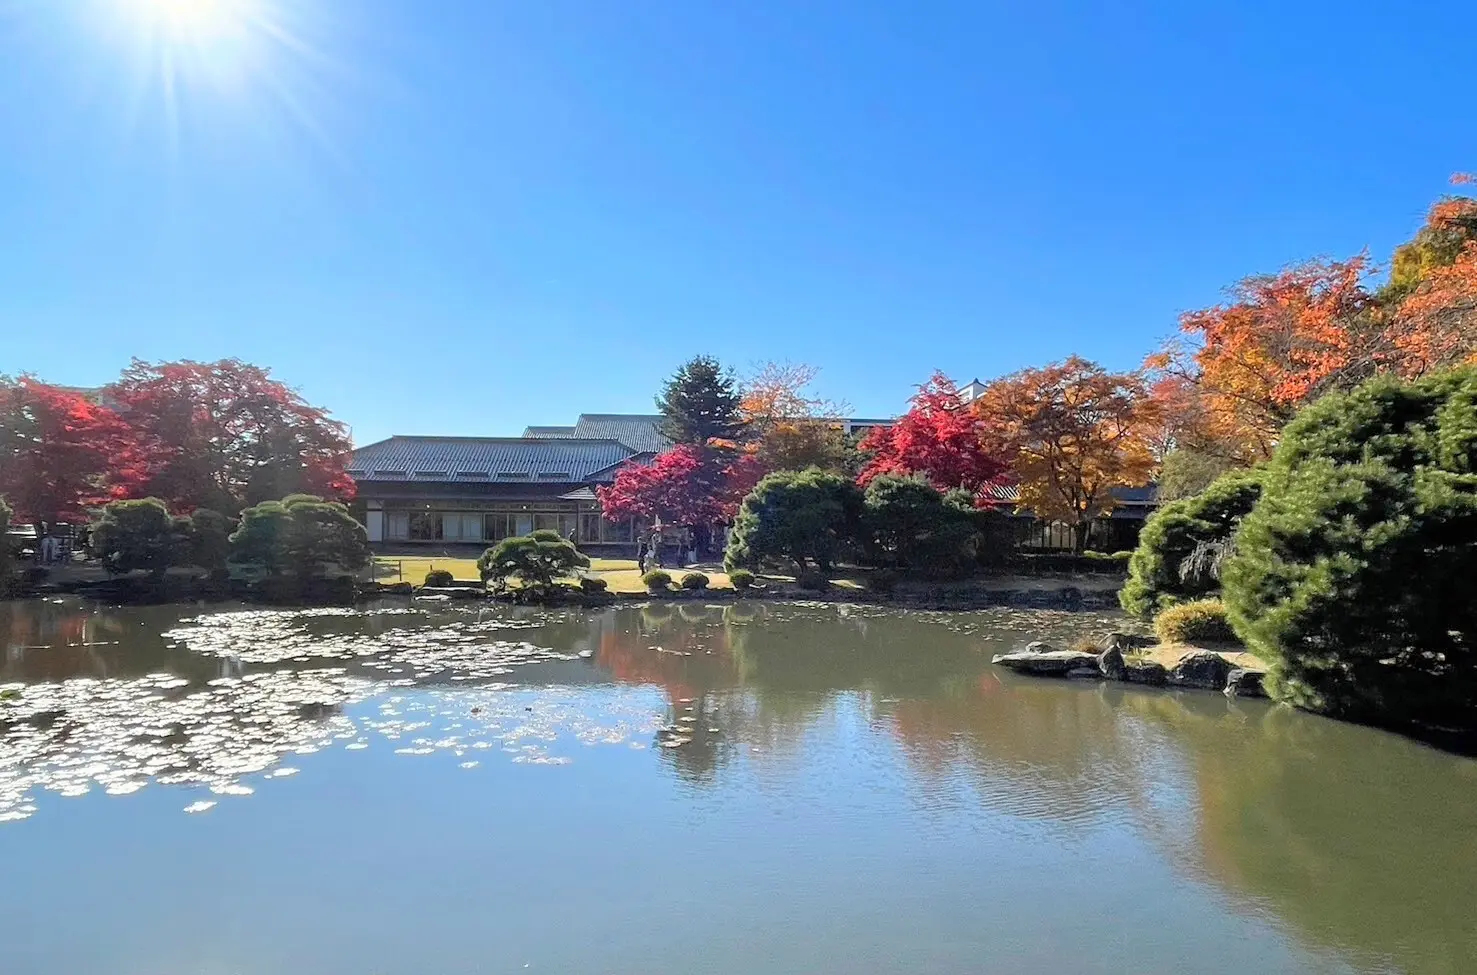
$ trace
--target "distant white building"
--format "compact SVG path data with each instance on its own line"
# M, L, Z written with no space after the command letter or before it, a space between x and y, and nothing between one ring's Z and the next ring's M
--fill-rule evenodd
M981 395L987 387L977 378L961 386L958 390L960 402L967 404L970 403Z

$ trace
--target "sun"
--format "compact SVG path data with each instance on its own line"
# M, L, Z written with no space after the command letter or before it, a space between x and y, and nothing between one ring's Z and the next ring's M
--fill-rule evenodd
M163 33L175 41L194 43L208 42L247 28L251 20L253 3L249 0L122 0L141 26L153 32Z

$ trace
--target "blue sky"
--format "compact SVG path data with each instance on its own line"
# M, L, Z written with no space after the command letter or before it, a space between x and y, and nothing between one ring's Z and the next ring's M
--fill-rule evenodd
M741 370L768 358L820 365L822 391L866 415L891 414L935 367L967 381L1078 353L1127 368L1174 329L1178 312L1212 303L1234 279L1309 255L1386 254L1412 232L1453 171L1477 169L1475 3L1277 3L755 2L620 0L0 0L0 369L75 385L107 382L130 359L240 357L263 365L350 424L359 442L401 433L504 434L590 412L647 411L658 382L686 357L706 351Z

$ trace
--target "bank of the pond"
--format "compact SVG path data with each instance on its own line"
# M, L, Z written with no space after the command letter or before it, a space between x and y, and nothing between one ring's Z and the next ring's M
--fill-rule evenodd
M1265 697L1264 681L1266 673L1264 662L1241 647L1219 647L1156 643L1152 638L1114 631L1097 646L1090 642L1065 650L1039 640L1020 650L992 656L992 663L1020 673L1043 677L1113 681L1151 686L1219 691L1229 696Z

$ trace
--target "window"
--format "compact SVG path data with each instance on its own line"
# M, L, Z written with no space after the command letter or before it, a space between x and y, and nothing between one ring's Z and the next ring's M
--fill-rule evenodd
M530 474L527 472L498 472L497 478L501 480L525 480L530 479Z
M414 472L414 477L421 479L441 479L448 477L448 472L444 471L422 470L418 470Z
M362 477L368 472L364 469L348 468L346 472L350 475L356 477Z
M441 540L443 536L443 520L440 512L409 512L408 538L412 540Z
M489 472L483 471L459 471L455 473L458 479L475 480L488 480L491 476Z
M583 543L597 543L601 541L601 529L604 518L598 513L585 513L579 515L579 527L578 542Z
M405 479L407 476L407 472L403 470L383 469L378 469L373 472L373 477L381 479Z
M484 516L484 538L489 541L497 541L509 536L509 516L504 513L489 513Z
M574 514L558 514L558 525L557 530L562 537L568 539L575 539L578 528L578 515Z
M558 531L558 516L553 514L543 513L537 513L534 517L534 530L547 530Z
M409 513L405 511L391 511L386 513L386 537L390 540L407 540L409 536Z
M571 480L571 474L567 472L539 472L537 476L542 480L567 481Z

